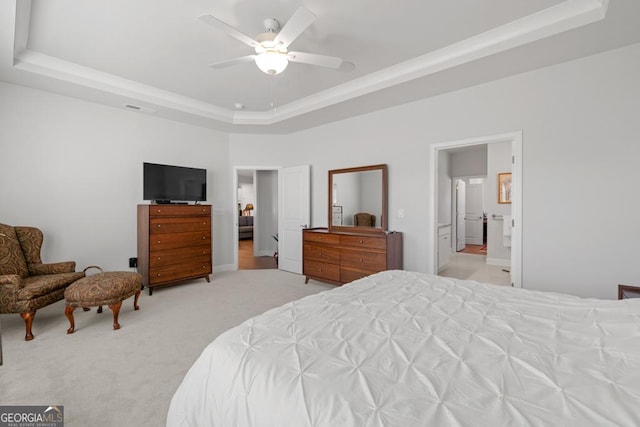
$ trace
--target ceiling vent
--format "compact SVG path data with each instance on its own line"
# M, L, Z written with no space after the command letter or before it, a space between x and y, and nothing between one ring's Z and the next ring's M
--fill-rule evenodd
M140 106L132 104L126 104L125 103L124 108L129 110L141 112L150 114L154 114L158 111L147 107Z

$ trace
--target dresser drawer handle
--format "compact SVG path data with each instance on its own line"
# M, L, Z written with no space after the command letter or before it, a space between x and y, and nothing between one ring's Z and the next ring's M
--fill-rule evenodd
M321 268L319 268L319 271L321 272L324 270Z
M203 265L202 268L205 269L206 267L207 266Z
M161 209L157 209L157 213L160 213L161 211Z
M365 242L363 240L359 240L359 243L362 244Z
M157 227L160 228L161 226L161 224L158 224Z
M204 236L203 235L202 240L206 240L206 236Z
M360 258L360 262L364 262L363 258Z
M160 277L162 275L159 273L157 273L157 277Z
M319 252L319 256L322 256L324 254L321 252Z
M162 257L157 257L157 260L160 260L161 258Z
M206 254L206 251L202 251L202 254Z
M162 241L158 240L157 243L160 244L161 242Z

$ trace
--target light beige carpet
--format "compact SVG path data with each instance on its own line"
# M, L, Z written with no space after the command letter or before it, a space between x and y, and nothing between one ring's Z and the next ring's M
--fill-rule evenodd
M68 322L64 315L65 302L61 301L37 312L33 328L35 340L24 342L24 323L18 314L2 314L2 344L5 365L0 366L0 405L64 405L65 426L164 426L171 397L189 368L208 343L221 333L260 313L299 298L334 287L313 280L304 285L304 277L275 270L244 270L214 274L211 283L202 280L154 290L153 297L145 290L139 299L140 311L133 311L133 297L124 302L119 316L120 330L112 330L112 312L107 308L99 315L94 307L90 312L75 310L76 333L67 336Z

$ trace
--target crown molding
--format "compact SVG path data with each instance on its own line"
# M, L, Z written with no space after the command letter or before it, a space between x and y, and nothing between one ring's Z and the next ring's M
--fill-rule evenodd
M445 47L289 103L268 111L236 111L216 106L205 102L102 72L27 49L31 0L12 0L15 7L15 30L13 34L13 67L18 70L144 102L151 108L174 110L201 118L208 119L233 125L250 125L267 126L415 79L426 76L592 23L605 18L609 0L570 0Z

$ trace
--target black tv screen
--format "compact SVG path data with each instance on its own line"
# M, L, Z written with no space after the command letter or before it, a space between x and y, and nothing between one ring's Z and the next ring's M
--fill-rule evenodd
M206 201L206 169L148 163L143 163L143 196L144 200L165 202L174 201Z

